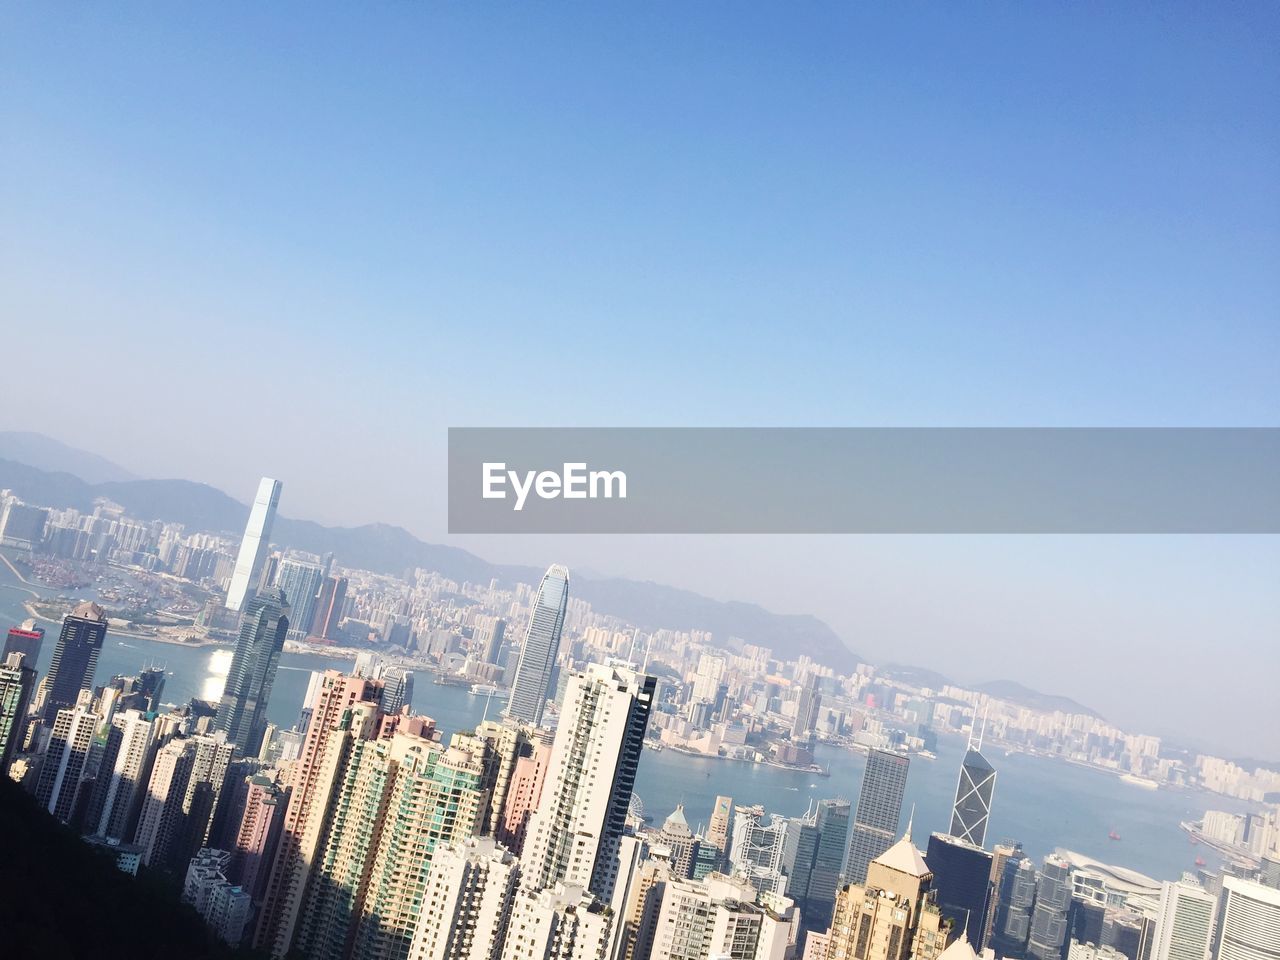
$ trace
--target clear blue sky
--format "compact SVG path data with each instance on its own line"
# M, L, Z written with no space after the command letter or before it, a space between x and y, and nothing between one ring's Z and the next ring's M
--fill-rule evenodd
M262 472L286 479L284 512L340 523L388 520L444 540L443 429L452 424L1276 425L1280 419L1280 13L1276 4L868 5L840 4L402 5L12 5L0 7L0 283L5 374L35 370L42 390L6 389L0 426L39 430L110 456L140 473L203 478L247 499ZM1280 756L1279 733L1258 730L1267 690L1236 668L1260 660L1276 674L1280 553L1273 540L904 540L473 540L463 544L492 559L570 563L822 615L865 655L932 663L964 677L1008 676L1077 696L1128 723L1195 731ZM1212 650L1219 669L1196 687L1154 653L1171 649L1183 664ZM1169 690L1202 704L1204 717L1168 710ZM1152 669L1158 693L1133 695L1133 677ZM763 565L783 557L790 577L764 577ZM85 379L54 379L69 359ZM962 638L984 667L958 657Z

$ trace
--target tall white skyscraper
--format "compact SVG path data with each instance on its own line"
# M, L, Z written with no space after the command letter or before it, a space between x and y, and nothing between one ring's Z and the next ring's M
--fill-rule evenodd
M264 477L260 482L251 510L237 557L227 595L226 609L239 612L255 589L269 545L272 528L282 488L280 481Z
M1221 931L1216 956L1218 960L1273 960L1280 957L1280 890L1252 881L1228 876L1223 878L1222 916Z
M530 820L522 863L525 887L534 890L550 889L560 882L585 889L606 903L611 898L618 871L618 854L655 689L655 679L626 668L593 664L570 678L540 804Z
M1151 960L1206 960L1210 957L1216 910L1216 898L1195 882L1185 879L1178 882L1163 883Z
M511 691L507 712L509 716L534 726L540 726L556 663L568 600L569 576L567 568L561 565L552 565L545 574L533 602L533 607Z

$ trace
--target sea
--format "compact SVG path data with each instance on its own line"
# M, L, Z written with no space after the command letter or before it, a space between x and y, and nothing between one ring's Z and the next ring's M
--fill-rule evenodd
M988 748L984 753L998 772L987 844L1014 839L1037 861L1058 847L1139 871L1158 880L1176 879L1185 871L1195 871L1197 855L1213 870L1221 859L1205 846L1192 844L1178 823L1201 818L1207 808L1244 812L1248 804L1202 791L1142 788L1105 772L1054 759ZM866 758L855 750L819 745L815 760L830 772L824 776L765 765L645 749L635 788L646 816L659 823L681 803L692 826L707 822L718 794L742 804L760 804L773 813L798 816L819 798L844 797L856 802ZM145 666L162 667L167 673L163 701L183 704L191 698L218 699L233 653L229 647L188 647L108 633L97 667L97 681L135 673ZM940 738L935 759L911 756L902 825L910 819L914 841L923 849L931 832L947 830L965 744L962 738ZM416 676L413 709L433 717L444 735L472 727L498 706L462 687L434 684L431 673ZM285 729L297 722L311 671L350 668L350 660L317 655L284 653L269 705L270 721ZM21 583L7 566L0 563L0 630L22 622L28 616L22 604L34 595L55 596L63 591ZM39 669L44 676L59 632L56 624L43 623L46 633ZM94 598L92 587L74 593L76 597Z

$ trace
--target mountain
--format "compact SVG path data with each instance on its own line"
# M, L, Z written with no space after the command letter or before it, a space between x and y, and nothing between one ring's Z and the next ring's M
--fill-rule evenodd
M0 431L0 458L16 461L50 472L66 472L90 483L136 480L136 476L124 468L96 454L66 445L59 441L39 433L20 431Z
M992 697L1037 710L1079 714L1102 718L1097 712L1068 697L1041 693L1013 680L998 680L983 683L967 685L970 689L987 694Z
M806 656L842 672L850 672L858 660L828 625L811 615L777 615L753 604L720 601L656 583L576 575L573 580L573 594L589 602L598 612L618 617L645 629L708 630L727 643L731 638L772 648L785 657ZM105 497L123 506L128 514L139 519L182 523L188 530L205 530L240 536L250 508L210 485L183 480L136 480L89 483L67 472L48 471L8 459L0 459L0 489L9 488L26 501L49 506L92 511L95 498ZM316 554L333 553L341 564L396 576L416 567L433 570L448 578L482 583L494 578L504 583L537 583L543 572L542 568L495 565L463 549L421 541L404 529L384 523L353 527L327 527L314 522L279 516L273 528L274 542Z

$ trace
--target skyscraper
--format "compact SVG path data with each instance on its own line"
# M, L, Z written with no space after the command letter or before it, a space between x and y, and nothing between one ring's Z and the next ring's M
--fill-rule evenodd
M280 481L264 477L260 482L251 510L239 550L228 590L226 604L227 609L238 612L243 609L257 584L269 546L271 532L282 488Z
M13 627L8 630L4 647L0 655L0 662L4 661L10 653L17 652L24 654L28 666L33 669L37 668L45 632L42 627L37 626L34 619L28 619L19 627Z
M6 774L10 760L21 744L26 723L27 710L35 685L36 672L20 651L9 653L0 664L0 777Z
M35 796L37 802L65 824L71 819L81 793L84 772L99 719L92 707L90 698L86 694L76 706L59 710L54 721L51 734L36 786Z
M416 928L409 960L499 960L519 877L519 866L514 856L490 838L470 838L463 842L443 847L436 853L423 901L422 919Z
M1068 920L1072 889L1069 863L1057 855L1049 855L1043 861L1036 884L1036 896L1026 954L1029 960L1060 960L1067 942Z
M499 656L505 635L506 620L496 617L484 617L477 625L475 635L479 652L484 663L499 665Z
M996 772L980 751L982 734L980 729L975 736L971 735L967 751L963 759L956 792L950 831L952 836L978 847L983 847L988 826L996 778ZM981 949L981 945L970 938L976 949ZM985 717L982 722L985 727Z
M993 943L994 949L1002 956L1022 957L1029 939L1035 903L1037 878L1033 862L1020 854L1011 855L1006 861L998 893L997 919L994 930Z
M347 578L339 576L328 576L324 579L316 599L315 610L310 627L310 635L324 639L335 639L344 606L348 584Z
M803 817L790 820L786 832L783 863L787 876L786 895L793 900L800 911L800 921L803 931L826 931L830 925L834 900L839 886L851 821L851 807L846 799L822 799Z
M1206 960L1210 956L1213 938L1217 904L1216 898L1197 883L1186 879L1176 882L1164 882L1162 888L1150 960ZM1256 960L1257 954L1246 954Z
M103 608L92 602L82 602L65 618L44 685L44 697L41 707L41 717L46 722L52 722L59 710L75 706L80 691L92 689L97 660L107 632L106 614Z
M568 600L569 576L567 568L561 565L552 565L545 574L533 603L531 618L526 631L507 709L509 716L535 726L540 725L554 673Z
M129 709L117 714L113 721L121 730L122 740L109 775L103 807L97 827L97 834L110 839L129 840L133 838L156 750L158 746L155 737L156 722L138 710Z
M926 860L934 876L934 886L939 907L953 922L957 930L964 929L969 943L976 950L982 950L987 926L987 915L991 898L992 855L975 845L953 836L936 833L930 836L927 849Z
M868 756L856 810L853 830L845 870L845 878L856 885L866 881L868 864L892 845L899 827L902 803L910 760L904 755L873 749Z
M286 557L280 563L276 578L276 586L283 591L286 602L290 609L290 626L287 637L293 640L302 640L308 635L314 615L318 594L321 590L325 578L323 565L319 562L293 557Z
M1280 955L1280 890L1249 880L1228 876L1223 881L1222 915L1219 940L1216 954L1217 960L1273 960Z
M267 723L267 709L289 623L287 606L282 591L274 588L249 600L243 612L239 636L214 723L214 729L223 732L238 754L252 757L260 751Z
M560 882L583 887L606 903L611 897L618 870L618 846L623 834L656 685L655 678L624 668L589 664L584 672L574 674L569 681L542 799L531 818L522 863L526 886L534 890L548 889Z

